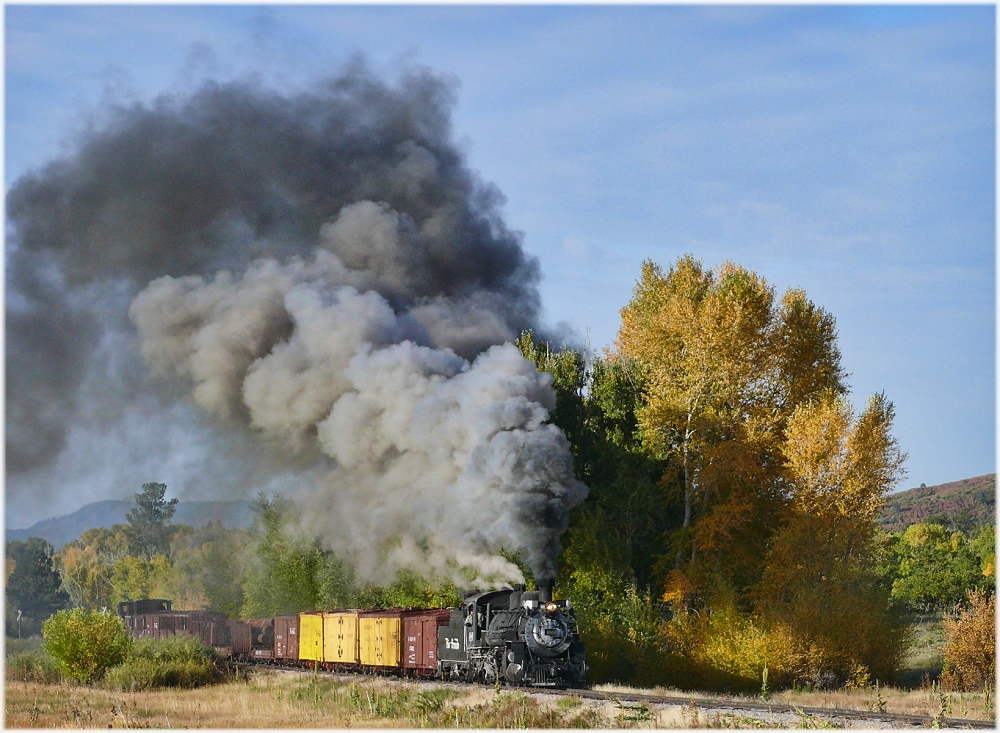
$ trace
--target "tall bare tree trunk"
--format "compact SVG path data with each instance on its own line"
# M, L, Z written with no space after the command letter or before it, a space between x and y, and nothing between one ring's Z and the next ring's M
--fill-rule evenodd
M685 433L682 450L684 479L684 517L682 525L682 530L687 530L691 524L693 499L693 479L690 466L689 448L692 432L690 428L691 415L689 411L688 416L688 426ZM675 568L679 568L683 561L685 548L684 542L680 542L675 560Z

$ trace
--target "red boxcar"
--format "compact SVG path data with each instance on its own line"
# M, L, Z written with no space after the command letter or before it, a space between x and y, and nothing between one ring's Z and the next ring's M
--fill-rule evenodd
M412 669L417 674L423 676L433 675L437 671L438 626L448 626L451 610L431 610L417 614L409 615L404 619L403 655L402 663L403 669Z
M299 653L299 616L295 615L280 616L274 618L274 658L278 660L297 661Z

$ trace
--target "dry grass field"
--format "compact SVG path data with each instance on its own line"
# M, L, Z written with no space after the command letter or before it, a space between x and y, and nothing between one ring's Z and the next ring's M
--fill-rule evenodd
M604 727L608 724L595 709L578 701L541 703L534 696L516 692L496 692L488 687L467 692L384 680L356 682L287 674L257 674L252 680L191 690L166 690L132 693L112 692L94 687L13 682L6 683L5 722L6 728L169 728L190 727L213 728L295 728L534 727L541 728Z
M614 701L615 692L651 692L607 685L596 688L608 692L608 700L596 701L534 693L407 683L396 680L359 680L274 672L255 675L251 680L192 690L166 690L132 693L113 692L96 687L7 681L4 724L8 728L399 728L564 728L825 727L821 721L805 716L784 716L761 720L741 715L695 712L674 706L623 705ZM804 707L863 710L880 709L893 712L985 719L993 717L992 702L980 693L949 693L943 698L937 690L904 691L889 689L800 693L786 692L774 695L772 701ZM663 694L678 695L674 690L655 690Z

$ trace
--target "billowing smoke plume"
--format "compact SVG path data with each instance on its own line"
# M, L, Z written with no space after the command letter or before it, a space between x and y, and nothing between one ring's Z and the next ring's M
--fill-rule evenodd
M428 72L412 72L393 88L374 78L360 62L308 92L282 93L251 82L207 83L192 93L160 96L151 104L105 109L105 123L90 127L73 154L19 180L8 194L7 309L7 503L29 494L44 496L58 476L88 473L82 459L97 435L127 435L134 455L155 454L158 440L211 424L229 461L203 460L194 471L204 483L258 490L282 478L329 544L372 565L375 547L398 566L412 553L512 572L494 553L501 547L521 553L542 576L550 572L558 535L586 488L574 481L565 437L545 421L553 398L547 380L505 343L525 328L537 328L539 267L500 218L501 195L470 172L450 133L451 85ZM118 490L124 498L152 476L130 477Z
M199 277L157 279L134 300L130 312L141 334L143 354L157 373L178 375L192 384L195 403L221 421L245 421L264 440L294 454L320 453L330 469L295 496L310 529L371 573L378 553L400 537L445 551L441 559L459 557L485 575L501 569L508 579L518 571L496 563L494 556L500 548L520 553L539 577L553 577L558 537L567 526L569 509L583 499L587 489L574 479L568 443L559 428L545 422L554 403L550 374L540 373L510 344L493 346L470 362L436 343L433 333L452 320L446 300L435 303L433 330L425 326L421 307L398 315L383 296L344 283L358 280L331 251L321 249L312 262L297 260L283 266L272 260L254 262L241 279L222 273L211 282ZM370 237L371 228L348 229L354 246ZM349 209L333 227L338 230ZM467 314L463 303L458 318Z

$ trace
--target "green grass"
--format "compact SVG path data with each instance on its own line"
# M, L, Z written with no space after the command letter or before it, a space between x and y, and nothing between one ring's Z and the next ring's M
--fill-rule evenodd
M935 680L940 674L943 664L942 647L944 643L943 615L938 613L930 615L918 617L912 625L913 635L911 645L901 667L897 681L899 686L910 689L919 688L925 676Z
M6 657L5 672L7 680L45 684L54 684L63 681L62 671L57 661L41 648L37 648L10 654Z
M109 670L105 676L103 685L108 689L124 691L138 691L173 687L189 689L224 681L227 677L224 667L215 650L202 644L197 639L176 637L171 639L141 640L135 644L131 653L124 663Z

